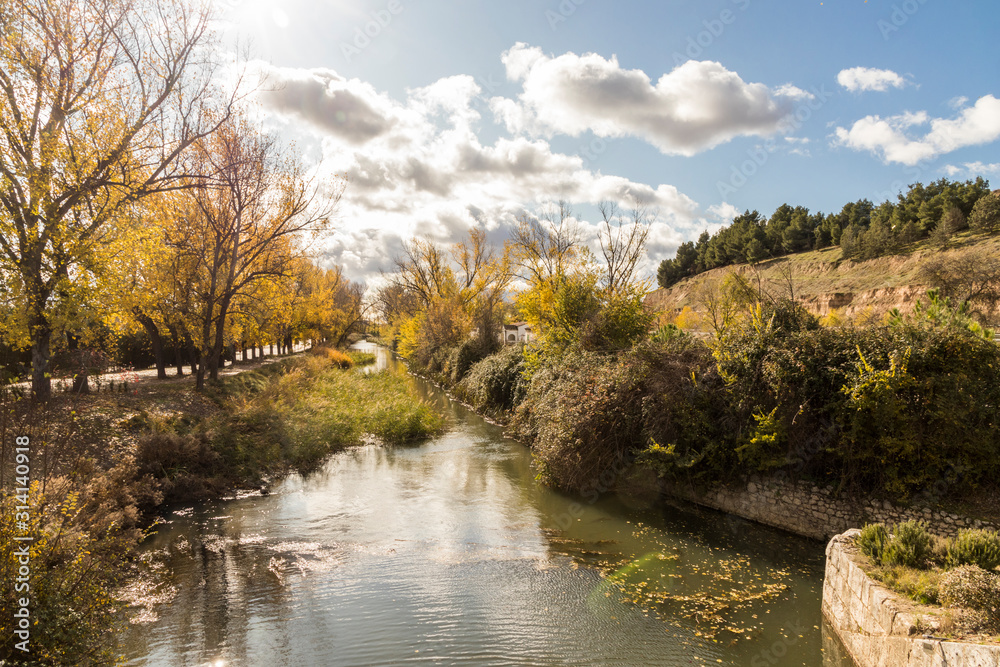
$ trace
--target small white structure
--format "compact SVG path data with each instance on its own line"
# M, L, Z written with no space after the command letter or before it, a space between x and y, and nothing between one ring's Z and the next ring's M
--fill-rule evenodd
M530 325L526 322L517 322L519 323L504 324L500 336L504 345L520 343L528 343L531 341L532 331Z

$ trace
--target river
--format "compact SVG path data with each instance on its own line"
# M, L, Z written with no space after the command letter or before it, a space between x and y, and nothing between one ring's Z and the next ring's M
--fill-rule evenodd
M267 496L254 494L174 511L142 547L146 569L124 642L130 665L547 665L792 665L852 667L825 626L820 613L824 545L720 514L646 499L608 494L590 503L555 493L537 482L528 450L427 382L413 378L415 389L449 416L448 431L432 440L407 447L362 446L337 453L314 475L288 477ZM380 368L398 364L384 350L378 349Z

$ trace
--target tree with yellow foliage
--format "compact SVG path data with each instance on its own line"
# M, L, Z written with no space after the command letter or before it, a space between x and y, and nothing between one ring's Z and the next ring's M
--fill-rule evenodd
M32 392L39 400L50 397L49 357L53 329L51 309L57 292L76 278L77 270L129 206L147 195L179 187L186 182L188 149L228 120L233 98L212 95L213 65L209 54L212 20L209 4L197 6L183 0L11 0L3 6L0 39L0 260L23 306L32 353Z
M306 176L299 160L283 151L273 136L264 133L244 116L235 116L211 136L199 141L196 146L200 172L205 175L203 184L188 191L194 205L194 214L181 219L186 228L187 249L200 263L198 285L197 342L200 352L196 388L203 388L206 372L215 380L224 343L227 318L235 300L260 281L290 274L295 257L302 253L309 236L325 230L343 191L343 182L320 183Z

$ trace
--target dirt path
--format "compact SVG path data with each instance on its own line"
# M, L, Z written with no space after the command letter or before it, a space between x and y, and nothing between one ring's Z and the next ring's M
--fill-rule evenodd
M113 381L117 385L127 381L130 385L142 385L154 383L160 385L194 383L194 376L190 374L190 367L185 365L185 375L181 377L176 376L176 366L168 366L166 379L158 380L156 367L137 370L119 370L102 374L89 376L89 384L91 391L103 392ZM219 377L226 377L257 368L304 352L308 347L303 344L298 344L293 347L292 355L279 355L260 357L255 360L230 363L218 371ZM72 385L72 379L68 377L54 377L52 381L54 393L65 393ZM13 384L28 391L31 385L30 380Z

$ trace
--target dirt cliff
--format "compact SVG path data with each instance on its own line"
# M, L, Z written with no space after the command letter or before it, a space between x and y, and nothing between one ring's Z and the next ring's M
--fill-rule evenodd
M880 316L894 308L909 312L930 286L919 270L930 259L975 248L1000 257L1000 238L979 236L966 233L956 238L949 249L943 250L922 242L905 254L894 255L865 261L844 260L840 248L831 248L773 259L754 266L738 265L716 269L684 280L669 288L656 290L647 296L646 304L671 318L687 307L700 313L703 295L732 272L738 272L752 283L775 295L791 296L817 316L827 316L835 309L841 317L852 318L865 315Z

